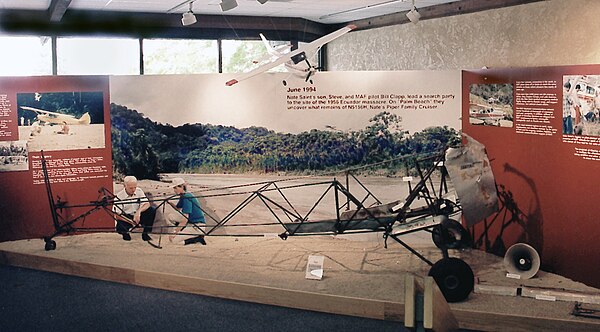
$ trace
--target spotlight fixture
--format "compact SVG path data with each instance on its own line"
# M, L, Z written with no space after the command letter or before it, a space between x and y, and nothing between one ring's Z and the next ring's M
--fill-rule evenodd
M416 7L414 4L414 0L412 2L413 7L406 15L410 22L415 23L415 24L420 20L421 16Z
M421 15L420 14L417 10L418 9L414 8L406 14L407 18L413 23L417 23L420 19Z
M268 0L256 0L261 4L265 4Z
M222 0L220 4L221 8L223 12L236 8L238 5L236 0Z
M188 26L193 24L197 22L197 20L193 12L192 8L193 4L193 1L189 3L189 11L184 13L183 13L181 21L183 26Z

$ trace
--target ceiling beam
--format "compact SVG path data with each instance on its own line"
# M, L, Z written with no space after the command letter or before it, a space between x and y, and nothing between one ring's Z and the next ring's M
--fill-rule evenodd
M295 40L303 42L309 42L337 29L342 26L351 23L357 26L357 30L363 30L401 24L410 23L406 15L407 11L354 21L342 24L323 24L300 18L211 15L196 14L198 22L185 28L181 23L181 14L145 13L102 11L66 10L71 0L52 0L49 11L17 10L0 10L0 29L15 34L29 34L59 36L72 36L95 35L122 36L138 38L174 38L197 39L241 39L256 40L261 32L270 40ZM461 0L454 2L420 8L421 20L452 16L524 4L545 0ZM48 13L53 13L58 21L48 20Z
M489 10L494 9L513 6L542 1L544 0L462 0L458 1L420 8L417 9L421 15L420 21L429 19L446 17ZM410 23L406 15L407 11L402 12L348 22L357 26L356 30L363 30L395 25Z
M49 16L51 22L60 22L62 18L70 4L72 0L52 0L49 6L48 11L48 18Z
M298 18L239 16L213 15L204 15L196 14L198 22L190 26L182 27L181 14L146 13L68 10L59 22L49 22L45 12L18 10L0 10L0 29L10 33L65 36L100 35L125 36L139 38L178 38L201 39L258 39L261 32L268 38L274 40L296 40L304 42L309 42L332 31L332 26Z

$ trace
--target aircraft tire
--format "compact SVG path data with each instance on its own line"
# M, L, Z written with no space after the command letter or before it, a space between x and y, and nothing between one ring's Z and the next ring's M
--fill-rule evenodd
M433 228L432 235L432 239L434 243L438 248L442 248L442 244L445 244L447 249L460 249L472 247L472 240L468 231L458 222L452 219L445 220L439 225Z
M444 258L435 263L429 271L429 276L433 277L445 298L447 302L458 302L467 299L474 287L474 275L472 270L468 264L462 260L457 258Z

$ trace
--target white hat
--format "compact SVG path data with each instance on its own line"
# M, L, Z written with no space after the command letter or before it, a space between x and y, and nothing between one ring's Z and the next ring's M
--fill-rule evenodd
M178 178L173 178L172 181L172 187L176 187L182 185L186 184L185 183L185 182L182 178L176 177Z

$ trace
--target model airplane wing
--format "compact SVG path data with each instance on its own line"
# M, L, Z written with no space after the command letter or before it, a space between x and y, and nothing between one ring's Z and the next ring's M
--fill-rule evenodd
M35 112L39 114L44 114L58 116L70 118L76 118L72 115L59 113L53 112L48 111L35 108L26 106L19 106L23 109L28 110Z
M317 39L307 44L300 46L299 48L288 53L283 54L270 62L259 67L249 72L241 74L242 75L237 78L232 79L226 83L227 86L231 86L243 80L248 79L284 63L288 61L294 61L294 58L300 55L317 49L325 44L334 40L357 27L354 25L349 25Z

